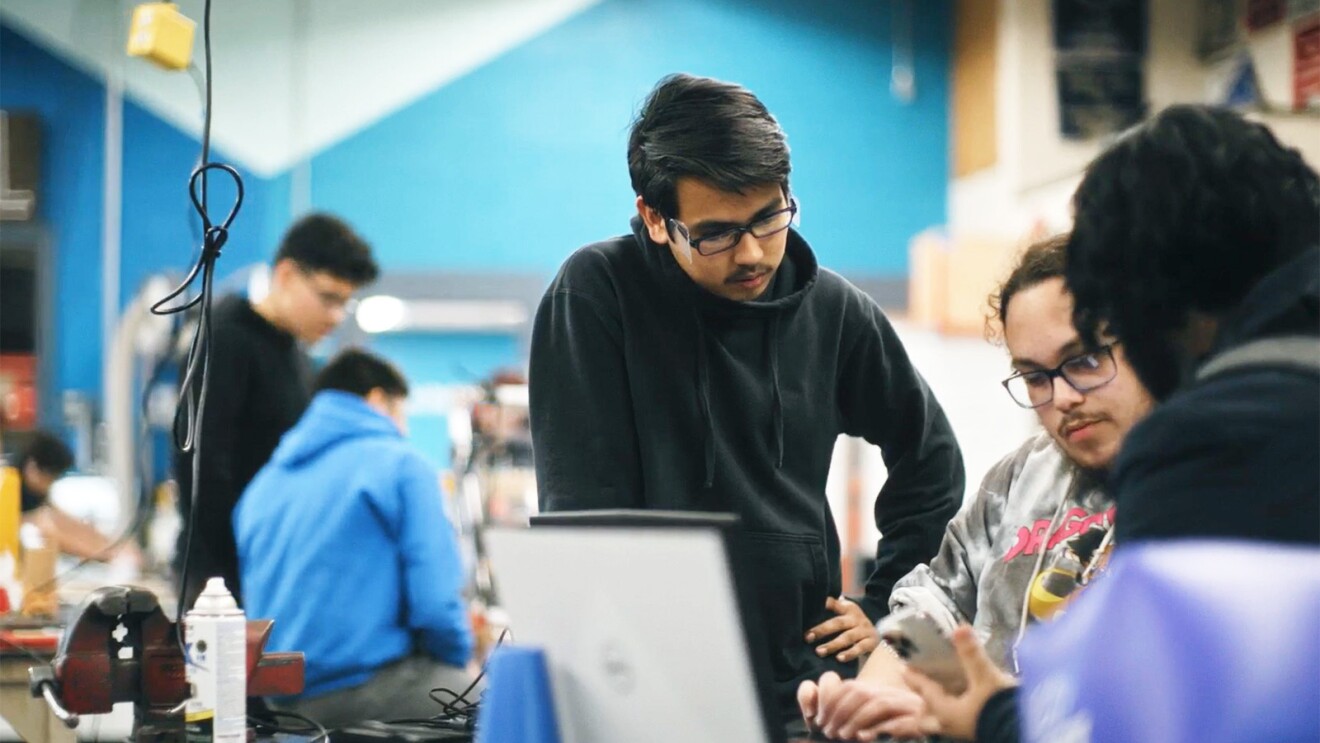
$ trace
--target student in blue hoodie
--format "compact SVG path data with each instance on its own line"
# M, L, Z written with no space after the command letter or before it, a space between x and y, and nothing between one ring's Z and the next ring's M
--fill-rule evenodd
M530 358L530 417L541 507L548 511L630 508L733 512L743 519L755 605L743 608L761 619L784 719L797 718L796 685L829 669L854 676L857 658L877 646L873 622L885 613L894 582L936 554L947 523L962 502L964 473L960 450L942 408L914 367L885 315L869 296L819 263L805 239L791 227L799 208L789 186L789 150L783 129L754 94L735 84L681 74L663 78L643 105L630 134L627 159L638 210L628 234L584 247L568 258L543 298L535 319ZM862 437L882 450L889 475L873 504L881 539L864 594L854 601L841 597L840 542L824 491L834 448L840 434Z
M461 593L463 578L454 532L443 511L436 470L405 440L406 426L402 408L409 389L402 375L386 362L361 350L347 350L333 359L319 375L310 408L281 441L270 462L260 470L239 501L233 517L245 606L250 616L275 619L269 648L306 653L306 689L300 697L279 700L277 705L315 719L330 728L362 721L425 717L439 711L427 692L435 687L460 692L472 681L466 669L474 644Z

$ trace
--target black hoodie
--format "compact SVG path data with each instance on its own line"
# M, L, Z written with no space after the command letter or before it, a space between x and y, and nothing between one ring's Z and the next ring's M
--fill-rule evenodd
M803 637L807 629L829 617L824 600L841 592L839 540L824 489L836 440L841 433L865 438L882 449L889 476L874 504L880 533L876 567L859 602L873 621L885 613L895 581L936 554L947 523L960 506L964 483L961 453L943 411L911 363L897 336L875 301L834 273L819 268L812 250L796 232L789 231L785 258L761 300L735 303L700 289L679 267L668 247L649 241L639 219L633 218L634 234L583 247L568 259L545 294L535 319L530 368L531 420L541 509L547 511L629 508L733 512L742 518L758 604L745 610L760 614L785 715L795 715L796 683L831 669L851 674L856 670L819 657Z
M1112 474L1111 490L1117 498L1116 542L1185 537L1229 537L1320 544L1320 385L1314 372L1267 366L1243 366L1190 384L1174 394L1129 433ZM1315 353L1320 354L1320 248L1312 248L1262 279L1223 322L1211 359L1254 340L1282 336L1315 337Z

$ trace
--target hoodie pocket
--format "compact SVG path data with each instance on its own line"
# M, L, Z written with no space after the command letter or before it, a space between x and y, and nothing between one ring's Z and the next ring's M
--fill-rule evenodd
M822 539L815 536L760 532L746 532L747 574L755 603L752 610L757 612L768 649L772 670L777 681L796 678L819 665L813 649L804 639L805 631L817 622L824 612L829 583L825 550Z

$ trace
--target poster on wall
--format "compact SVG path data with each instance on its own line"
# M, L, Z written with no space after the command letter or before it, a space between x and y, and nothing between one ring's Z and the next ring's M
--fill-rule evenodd
M1056 53L1088 52L1114 54L1144 54L1146 47L1146 0L1115 0L1099 3L1089 0L1053 0L1053 27Z
M1146 113L1141 58L1116 58L1112 59L1083 59L1061 60L1056 67L1056 82L1059 97L1061 134L1068 139L1090 139L1123 130L1141 121Z
M1236 0L1199 0L1199 6L1197 36L1197 52L1200 58L1205 61L1223 57L1237 45L1241 38L1241 26L1239 22L1239 6Z
M1146 0L1116 0L1100 3L1083 0L1055 0L1052 4L1056 79L1061 135L1067 139L1089 139L1120 131L1140 121L1146 113L1144 67L1147 33Z
M1309 21L1298 23L1294 29L1294 110L1320 111L1320 14L1312 16Z

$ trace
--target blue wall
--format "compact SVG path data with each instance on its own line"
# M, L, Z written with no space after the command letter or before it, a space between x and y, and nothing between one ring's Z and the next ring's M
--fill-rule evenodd
M317 206L343 213L375 241L387 266L463 270L527 268L550 274L574 247L625 231L633 208L625 161L627 127L637 105L660 76L679 70L741 82L761 96L786 129L794 157L794 188L804 205L803 230L828 266L853 275L900 276L906 273L907 240L921 229L944 221L947 180L947 87L951 26L948 2L913 2L918 98L908 106L890 96L891 12L888 3L829 0L806 4L788 0L605 0L313 158L313 198Z
M0 108L36 112L42 119L42 142L38 216L49 228L55 275L57 314L55 332L54 386L42 403L43 420L58 413L59 391L71 388L99 388L101 339L98 332L86 332L88 326L100 328L102 191L104 156L104 88L101 82L59 61L23 37L0 24Z
M61 393L73 389L99 400L102 371L101 307L105 98L104 82L75 68L11 28L0 23L0 68L4 71L0 92L0 108L33 111L41 117L43 141L38 217L49 231L55 269L55 379L42 403L42 423L48 426L59 420ZM164 271L182 276L195 260L200 240L200 228L188 196L188 178L199 156L200 142L127 99L123 106L123 123L120 304L128 303L148 276ZM266 238L271 220L282 230L288 215L288 175L262 180L239 166L247 194L218 267L221 276L247 264L267 259L272 247ZM220 220L234 193L227 176L212 179L212 215ZM212 159L234 163L222 151L213 150Z
M133 102L125 100L123 132L121 305L129 301L149 276L163 270L186 271L196 259L201 240L201 226L188 193L189 178L200 154L200 141L170 125ZM210 159L235 165L243 178L245 196L216 269L220 277L247 264L266 260L274 249L263 237L267 221L287 222L287 210L271 215L267 209L271 192L283 188L287 193L287 178L274 183L256 176L213 147ZM213 221L220 222L233 204L235 193L230 176L212 170L209 179L209 210Z
M917 99L903 104L888 93L891 54L890 3L847 0L605 0L314 156L312 192L315 207L340 212L374 243L385 271L536 272L549 277L568 253L581 244L624 231L634 210L625 164L626 131L636 107L659 77L678 70L741 82L761 96L787 130L794 157L793 188L803 204L803 231L829 266L856 277L900 277L906 273L907 239L925 227L944 222L947 181L947 110L951 17L949 0L913 1ZM37 110L45 122L42 217L53 233L58 290L55 403L62 390L76 389L99 398L101 369L100 304L104 91L101 83L0 24L0 107ZM185 187L199 149L198 141L126 99L124 118L121 302L128 301L148 275L164 270L183 272L193 260L199 236ZM518 344L510 337L448 337L376 341L419 384L472 381L445 373L462 365L477 375L520 362ZM290 217L290 175L261 179L244 170L247 197L221 261L221 275L268 258ZM225 207L225 179L215 178L214 212Z

